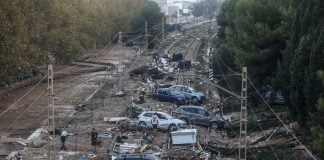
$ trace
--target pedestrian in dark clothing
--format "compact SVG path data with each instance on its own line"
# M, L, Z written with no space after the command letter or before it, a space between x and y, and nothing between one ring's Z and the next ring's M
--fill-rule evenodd
M96 145L97 143L98 134L95 129L94 127L91 133L91 145Z
M66 150L65 144L66 138L67 140L68 133L64 130L63 130L60 136L61 142L61 150Z

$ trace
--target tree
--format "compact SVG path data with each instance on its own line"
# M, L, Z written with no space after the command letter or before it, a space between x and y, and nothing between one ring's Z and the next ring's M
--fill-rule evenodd
M323 118L324 112L324 92L322 89L320 97L318 100L317 112L312 113L311 116L311 123L310 121L311 128L310 128L312 136L312 142L313 146L322 158L324 158L324 116ZM323 70L318 72L318 75L321 81L323 87L324 85L324 72Z
M324 40L323 15L323 2L319 0L314 0L308 1L304 1L293 3L296 7L296 13L294 17L294 21L291 26L290 39L287 44L287 48L285 49L285 53L277 75L280 80L281 85L286 95L289 99L290 108L294 116L301 124L305 124L309 119L309 114L316 111L316 105L319 94L322 88L320 81L316 75L319 70L323 69L322 59L324 58L323 52Z
M0 87L4 87L17 80L20 74L33 67L46 64L49 52L54 55L58 63L68 63L73 59L87 50L92 49L96 46L102 47L111 41L118 31L129 31L131 27L130 22L133 15L138 13L142 5L148 3L146 0L76 0L17 0L2 0L0 7L0 19L2 23L0 25L0 65L2 66L0 70Z

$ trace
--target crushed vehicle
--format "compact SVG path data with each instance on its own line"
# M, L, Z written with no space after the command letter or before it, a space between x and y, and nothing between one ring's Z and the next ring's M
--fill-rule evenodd
M187 61L183 60L181 61L179 61L178 64L178 68L182 70L190 70L191 66L191 61L185 60Z
M285 105L286 101L285 103L285 99L283 95L282 91L273 92L269 91L267 92L265 92L264 97L264 98L267 102L267 103L271 104L280 105Z
M174 104L180 105L185 104L186 99L187 99L185 95L179 92L171 90L163 89L158 89L152 94L152 98L158 100L158 101L167 102L176 103Z
M195 103L199 102L200 104L205 98L206 97L204 93L200 92L199 92L195 90L189 86L181 85L173 85L168 88L168 90L171 90L179 92L183 94L189 99L193 102Z
M158 118L158 124L157 128L162 130L173 131L177 129L178 128L185 128L187 123L179 119L173 117L168 114L163 112L149 111L143 111L138 117L138 125L145 126L147 126L151 128L153 127L151 122L152 118L153 115L156 114Z
M175 117L176 117L186 122L186 124L195 124L209 127L214 130L219 129L223 129L225 126L225 120L222 116L218 115L215 114L208 111L204 108L200 106L194 106L189 105L185 106L182 106L178 107L174 113Z
M125 153L127 154L122 154L118 155L115 159L114 157L113 160L161 160L160 158L152 154L138 153Z
M140 75L145 75L145 74L149 76L153 79L162 79L168 74L158 67L154 67L146 66L144 65L129 72L129 75L132 77Z
M184 57L182 53L174 53L172 56L171 60L174 61L178 61L183 60Z

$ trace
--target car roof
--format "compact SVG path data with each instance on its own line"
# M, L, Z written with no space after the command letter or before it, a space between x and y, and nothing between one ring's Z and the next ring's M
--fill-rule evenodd
M115 158L118 159L126 159L131 158L129 159L134 158L142 158L155 160L159 160L161 159L156 156L151 154L132 153L130 154L125 154L119 155Z
M167 113L163 112L155 111L144 111L140 114L142 115L146 113L158 113L170 118L172 117L173 118L172 116Z
M164 114L168 114L164 112L154 111L144 111L141 113L145 114L143 113L155 113Z
M178 107L181 108L193 108L202 109L206 109L204 107L191 105L185 105Z
M171 85L174 86L179 86L186 87L188 86L182 85Z

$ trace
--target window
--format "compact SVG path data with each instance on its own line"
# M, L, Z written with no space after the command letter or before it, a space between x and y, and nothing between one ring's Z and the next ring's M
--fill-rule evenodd
M205 116L205 111L201 109L198 109L198 114L201 115Z
M181 87L179 86L175 86L174 89L178 91L181 91Z
M191 108L190 107L189 112L196 114L198 114L198 109L196 108Z
M186 112L188 112L188 108L183 107L182 110Z
M153 115L153 113L146 113L142 116L147 117L152 117Z
M164 115L160 114L157 114L158 118L161 119L167 119Z

